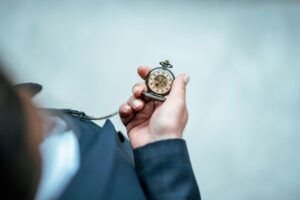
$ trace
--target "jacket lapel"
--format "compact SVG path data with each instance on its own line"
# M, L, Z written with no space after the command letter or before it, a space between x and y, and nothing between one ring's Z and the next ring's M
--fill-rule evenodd
M106 184L110 177L113 176L113 171L111 168L114 164L114 155L117 151L113 148L115 145L115 130L111 122L108 119L101 131L96 135L89 137L89 142L84 144L91 144L90 148L85 148L80 169L60 199L103 199L103 194L106 194L109 186L110 185ZM83 138L81 135L81 139Z
M80 147L80 152L81 162L79 170L61 196L60 199L74 200L81 199L98 200L103 199L107 200L112 199L122 199L141 200L145 199L144 193L134 168L132 151L128 140L120 137L120 133L117 133L112 123L108 119L102 128L92 122L68 115L64 114L63 110L55 109L45 109L45 111L53 115L57 115L63 118L71 129L72 128L78 139Z
M128 153L124 153L126 149L122 147L123 143L121 143L114 127L110 120L107 120L100 132L97 132L97 136L93 136L93 142L90 147L86 149L82 159L80 169L62 195L60 199L76 200L77 199L87 199L91 200L96 199L98 200L103 199L107 200L112 199L127 199L136 200L145 199L144 193L141 187L133 165L131 160L129 161ZM80 134L86 134L85 132Z

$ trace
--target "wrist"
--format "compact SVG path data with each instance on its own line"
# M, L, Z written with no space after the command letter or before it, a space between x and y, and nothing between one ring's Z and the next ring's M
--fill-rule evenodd
M151 143L153 143L165 140L180 139L182 139L182 135L174 134L164 134L157 136L158 135L154 136L148 133L148 135L141 138L129 138L130 140L131 145L133 149L135 149L141 147L142 147ZM150 135L150 137L148 136Z
M162 135L158 135L154 137L153 138L152 142L155 142L163 140L174 139L180 139L182 138L182 134L160 134Z

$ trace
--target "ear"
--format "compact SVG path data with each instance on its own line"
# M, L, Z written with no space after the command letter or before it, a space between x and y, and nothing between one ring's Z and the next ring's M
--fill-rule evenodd
M42 86L42 85L35 83L23 83L21 84L17 84L13 86L15 89L15 90L24 92L24 91L30 95L30 97L33 97L41 91L43 87Z

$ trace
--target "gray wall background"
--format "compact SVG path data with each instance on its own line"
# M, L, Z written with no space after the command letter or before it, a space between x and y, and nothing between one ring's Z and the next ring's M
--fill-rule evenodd
M203 199L214 200L224 199L229 200L278 199L295 200L300 198L300 165L299 154L300 130L299 126L300 114L300 68L299 64L300 48L300 3L296 1L207 1L74 1L0 0L0 54L17 82L31 81L43 84L44 90L35 100L40 106L78 109L95 116L108 114L116 110L131 94L132 85L140 80L135 72L138 65L157 66L159 61L169 59L175 66L174 70L176 74L184 72L192 76L188 87L188 105L190 117L185 133L194 169L202 194ZM118 130L126 131L117 116L112 119Z

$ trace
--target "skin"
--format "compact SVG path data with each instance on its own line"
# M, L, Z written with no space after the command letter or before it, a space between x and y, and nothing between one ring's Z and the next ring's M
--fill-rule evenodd
M19 95L21 99L23 104L26 117L26 122L27 126L26 137L27 150L31 156L31 160L33 163L35 169L35 173L32 173L33 183L32 187L31 187L33 191L31 192L34 194L37 188L40 177L41 169L41 159L39 151L39 146L42 140L42 120L40 116L37 111L37 110L31 102L30 95L24 92L20 92Z
M188 113L186 105L186 86L189 80L188 76L184 74L180 74L174 81L170 93L167 97L166 101L162 103L146 99L142 96L142 92L147 90L145 83L139 83L134 86L132 91L133 95L129 98L127 102L122 104L119 109L119 114L123 123L126 127L128 136L133 149L146 145L153 142L169 139L182 138L183 131L188 121ZM144 80L151 69L149 67L143 66L144 67L139 67L137 71L140 77Z

